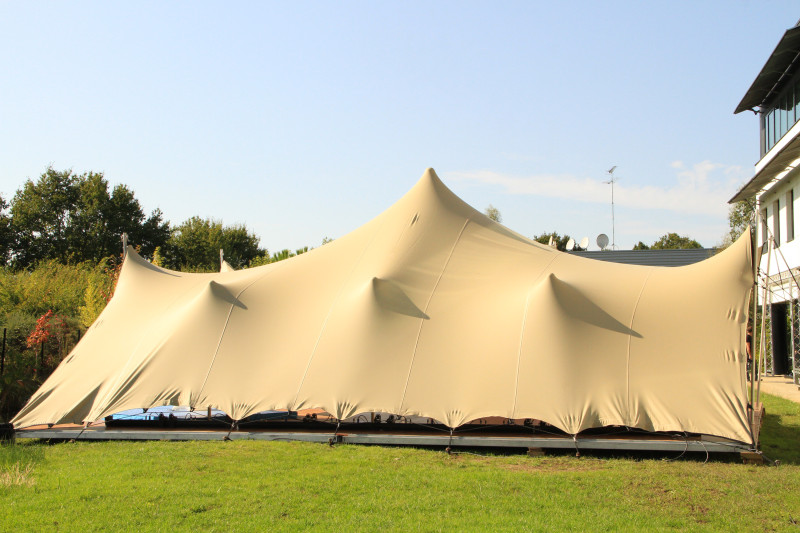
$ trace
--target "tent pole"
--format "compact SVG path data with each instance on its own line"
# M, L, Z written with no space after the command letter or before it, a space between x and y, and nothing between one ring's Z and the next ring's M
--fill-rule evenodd
M763 364L764 375L766 372L766 356L765 352L766 344L766 318L769 293L770 277L769 272L774 240L770 237L768 241L767 266L765 272L765 279L762 303L762 323L760 335L760 344L759 353L761 360L759 366L759 374L757 382L756 402L760 404L761 372L761 364Z
M755 383L756 364L755 349L755 340L754 336L756 332L756 328L758 320L757 312L758 308L758 283L757 272L754 278L754 285L752 291L753 306L751 331L750 338L749 354L750 360L750 414L751 419L750 422L752 428L754 405Z
M792 359L791 357L792 365L792 370L794 370L794 322L795 318L794 313L794 286L790 282L789 287L789 348L792 352Z
M758 279L760 263L761 247L754 246L758 241L757 225L758 217L758 206L754 205L750 221L750 225L754 234L752 234L751 248L753 251L752 266L754 278L752 293L753 304L752 317L752 329L750 337L750 402L750 427L752 432L755 417L754 413L755 407L754 401L755 397L756 349L756 342L755 335L757 330L758 318ZM757 260L755 254L760 254Z

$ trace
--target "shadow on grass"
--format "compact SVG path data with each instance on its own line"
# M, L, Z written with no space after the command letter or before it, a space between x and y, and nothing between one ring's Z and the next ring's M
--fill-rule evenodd
M784 464L800 465L800 404L781 398L765 394L762 394L766 415L763 420L760 436L761 449L768 458L774 460L779 460Z
M800 425L785 422L785 416L767 413L763 421L760 437L762 451L769 459L778 460L784 464L800 465Z
M652 460L706 463L741 463L741 458L738 452L727 453L721 452L706 453L702 452L650 451L643 450L639 451L633 450L581 450L580 457L603 459L619 459L636 462ZM575 450L560 449L558 450L547 450L546 456L575 457Z

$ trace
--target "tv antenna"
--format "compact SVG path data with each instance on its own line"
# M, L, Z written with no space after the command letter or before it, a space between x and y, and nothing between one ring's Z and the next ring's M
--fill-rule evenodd
M614 172L617 167L616 165L611 167L606 173L610 176L608 181L605 181L602 183L611 185L611 196L612 218L612 249L615 249L615 225L614 202L614 183L620 178L614 177Z

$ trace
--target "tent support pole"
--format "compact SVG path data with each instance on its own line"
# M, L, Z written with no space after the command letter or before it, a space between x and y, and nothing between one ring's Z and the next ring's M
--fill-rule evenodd
M746 355L750 358L750 369L749 376L750 380L749 403L750 407L749 414L749 424L752 433L755 417L755 406L754 402L755 398L755 385L756 365L757 361L755 356L756 352L756 342L755 335L757 330L758 318L758 280L760 260L756 260L755 253L760 254L760 247L756 247L757 236L752 235L751 247L754 255L752 259L753 274L754 278L752 290L752 308L750 340L749 349L750 353ZM753 216L757 216L757 209L754 209ZM756 446L755 438L753 438L753 445Z
M233 420L235 421L232 421L231 426L228 433L227 434L223 439L225 441L229 441L231 440L230 437L231 432L236 428L237 421Z
M793 305L794 297L794 285L790 284L789 291L789 296L788 305L789 309L790 329L790 350L791 356L790 360L791 364L791 370L795 369L794 368L795 338L794 334L795 314L794 303Z
M334 430L334 435L330 438L328 442L329 446L333 447L335 443L339 442L340 438L338 434L339 429L340 427L341 421L342 420L337 418L337 423L335 431Z
M752 329L750 337L750 352L748 355L750 359L750 392L749 396L750 412L750 420L749 420L751 428L754 420L755 376L756 370L755 345L755 341L754 337L756 330L758 315L757 317L758 301L758 280L757 275L754 278L754 284L752 292L753 303L752 324Z
M769 295L769 290L770 280L769 271L774 240L771 237L768 242L767 265L765 272L765 278L762 302L762 316L759 349L759 353L761 361L759 361L759 373L757 382L756 403L760 403L761 374L761 368L763 364L763 373L766 374L766 318Z

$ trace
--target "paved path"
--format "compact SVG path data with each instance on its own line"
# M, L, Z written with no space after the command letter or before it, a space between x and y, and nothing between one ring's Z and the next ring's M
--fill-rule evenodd
M761 386L761 391L770 394L791 400L800 403L800 387L792 382L791 378L784 376L763 376Z

